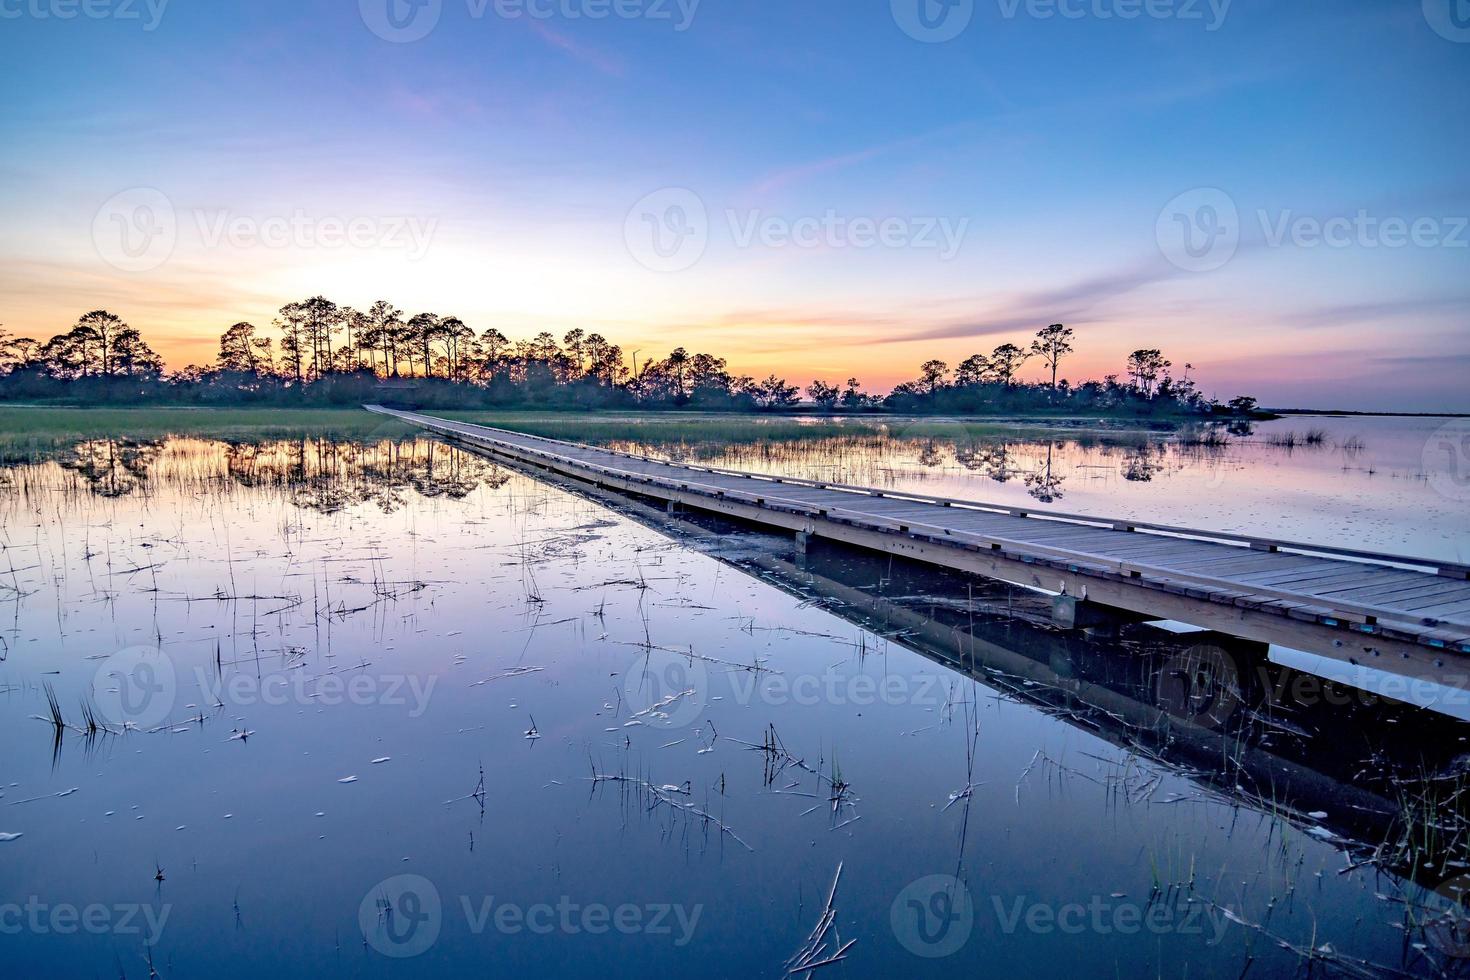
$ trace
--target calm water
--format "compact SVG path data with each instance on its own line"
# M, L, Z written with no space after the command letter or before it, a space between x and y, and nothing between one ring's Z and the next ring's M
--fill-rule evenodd
M1234 978L1340 964L1415 974L1457 970L1470 948L1442 915L1466 871L1462 725L1323 687L1251 660L1222 637L1173 636L1145 626L1092 637L1045 627L1036 601L1006 589L820 547L800 562L786 540L612 509L388 424L367 438L101 440L9 448L0 475L0 740L0 961L11 976L646 976L780 976L822 922L830 922L808 966L852 947L814 976L1143 975ZM1464 508L1437 494L1421 465L1420 422L1323 422L1366 445L1284 449L1242 440L1215 451L1145 440L1134 450L1108 440L1002 441L1010 478L974 461L977 444L887 437L859 446L810 441L724 449L717 462L990 499L1027 500L1025 477L1050 456L1066 509L1183 520L1214 512L1226 527L1347 535L1360 544L1465 556ZM1178 680L1225 657L1235 673L1231 697L1204 703ZM1268 515L1266 485L1290 491L1289 518ZM1131 452L1150 459L1150 479L1129 478ZM708 448L684 444L654 448L710 460Z

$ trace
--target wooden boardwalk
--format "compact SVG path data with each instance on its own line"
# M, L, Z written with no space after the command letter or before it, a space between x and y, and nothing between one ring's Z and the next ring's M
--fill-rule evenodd
M370 405L367 409L434 431L497 456L608 487L815 537L826 537L1151 617L1178 621L1407 675L1443 681L1469 665L1458 655L1470 653L1470 566L1132 521L1042 511L681 464Z

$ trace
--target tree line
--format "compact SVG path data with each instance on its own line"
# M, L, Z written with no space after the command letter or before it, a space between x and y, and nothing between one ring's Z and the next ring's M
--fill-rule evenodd
M317 296L283 305L268 332L247 321L233 324L222 333L214 362L169 372L137 330L107 311L92 311L45 343L0 331L0 400L151 401L209 404L353 404L374 400L431 407L688 408L721 411L767 411L793 408L801 402L801 388L774 374L762 380L732 372L724 358L679 347L664 357L640 359L598 333L572 329L559 338L550 332L514 341L493 326L478 334L460 318L425 312L410 315L383 300L362 311ZM1062 361L1073 352L1074 330L1057 323L1041 329L1026 349L1011 343L966 358L953 369L939 359L923 363L918 379L900 384L885 397L865 392L856 377L839 386L814 379L804 392L818 410L977 413L1004 411L1067 411L1206 415L1254 410L1254 399L1236 399L1226 408L1203 397L1189 376L1190 364L1177 379L1160 350L1139 350L1128 357L1125 382L1115 375L1074 385L1059 374ZM1049 372L1049 382L1024 383L1017 372L1034 358Z

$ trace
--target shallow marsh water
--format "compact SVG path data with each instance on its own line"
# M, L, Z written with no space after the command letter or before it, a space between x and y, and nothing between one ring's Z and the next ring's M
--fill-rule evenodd
M7 976L526 975L778 977L821 920L840 865L824 957L857 943L814 976L1135 975L1230 977L1317 970L1455 971L1467 949L1438 916L1464 869L1464 835L1458 800L1462 728L1387 705L1266 694L1217 717L1171 695L1163 668L1195 641L1145 632L1095 640L1038 626L1034 603L1009 590L820 550L798 564L789 542L724 527L670 529L388 423L351 437L103 439L10 450L0 474L0 745L0 942ZM806 455L813 444L728 449L718 461L747 468L836 466L855 483L885 467L895 480L965 497L975 480L1012 495L1025 484L969 475L948 443L930 467L890 439L865 464ZM1297 449L1279 463L1380 489L1353 519L1376 546L1401 507L1420 516L1395 530L1402 549L1436 521L1428 477L1375 455L1371 477ZM1160 514L1132 493L1196 478L1184 464L1147 482L1087 476L1109 446L1067 448L1068 509ZM1017 458L1040 460L1045 445L1010 443Z

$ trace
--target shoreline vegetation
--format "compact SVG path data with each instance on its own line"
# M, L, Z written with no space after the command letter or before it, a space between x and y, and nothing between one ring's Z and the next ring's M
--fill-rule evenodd
M1027 420L1105 419L1163 423L1205 419L1244 420L1270 418L1249 395L1222 404L1200 393L1187 362L1178 376L1159 349L1139 349L1126 358L1125 372L1075 384L1060 374L1064 359L1073 352L1074 330L1058 323L1044 327L1023 347L1008 342L958 362L925 361L916 379L896 385L886 396L866 392L856 377L840 385L814 379L804 390L773 374L763 380L732 373L724 358L679 347L662 359L631 356L599 334L576 330L513 341L492 326L478 334L457 317L424 313L408 316L384 300L361 312L318 296L281 307L270 337L250 322L235 323L222 333L215 362L170 372L137 329L105 310L92 311L44 343L0 329L0 404L99 406L139 405L324 408L372 403L429 410L622 411L1011 418ZM1028 361L1040 361L1050 380L1026 383L1017 374Z
M533 409L478 410L444 409L441 415L459 421L520 429L534 434L600 432L631 437L643 432L686 438L768 439L817 438L834 434L865 435L899 430L908 437L972 436L1046 437L1115 433L1167 435L1178 432L1181 426L1157 420L1116 420L1076 417L991 417L975 418L881 414L870 415L767 413L748 415L725 412L683 411L650 412L609 410L580 411ZM331 432L414 431L412 427L388 417L362 412L360 405L304 407L286 405L224 406L177 404L135 405L88 405L0 402L0 434L86 437L163 432L176 435L250 433L320 428Z

